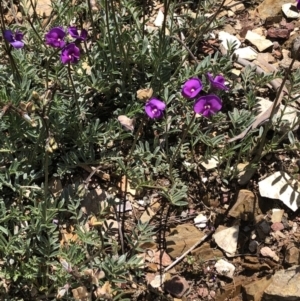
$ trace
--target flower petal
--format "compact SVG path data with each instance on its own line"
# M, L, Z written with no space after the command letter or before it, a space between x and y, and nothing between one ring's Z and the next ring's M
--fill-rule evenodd
M215 113L222 109L222 103L221 99L217 96L213 94L205 96L204 97L206 98L207 102L210 106L210 110L214 112Z
M155 118L153 111L153 108L151 104L147 103L145 106L145 111L148 116L149 117L153 119L154 118Z
M206 97L205 99L205 95L204 97L200 97L195 103L194 105L194 109L195 113L202 114L205 110L205 108L204 108L207 102Z
M74 26L72 26L68 28L68 31L71 36L71 37L75 38L79 38L79 34L76 27Z
M225 81L224 77L221 75L219 75L215 77L214 82L218 83L222 85L224 85Z
M4 33L4 37L7 42L9 42L9 43L14 41L13 34L14 33L10 30L5 30Z
M16 31L15 36L15 40L17 41L21 41L22 40L24 35L19 31Z
M166 104L160 100L155 98L151 98L148 102L148 104L150 104L155 107L159 110L163 111L164 109L165 111L166 105Z
M201 81L197 78L191 78L185 82L182 88L182 93L183 97L190 99L196 97L202 89L203 86Z
M24 43L21 41L15 41L10 43L14 48L19 49L24 47Z

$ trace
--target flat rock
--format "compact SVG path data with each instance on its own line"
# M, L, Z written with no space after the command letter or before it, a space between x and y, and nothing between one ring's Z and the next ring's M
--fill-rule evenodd
M282 49L282 54L283 58L280 62L279 60L279 66L282 68L288 68L290 65L292 60L289 56L289 50L285 49ZM292 68L292 70L296 70L300 68L300 62L296 60L293 65ZM296 58L299 60L300 57ZM295 54L292 55L296 56ZM293 53L293 51L290 52ZM294 48L294 45L293 46Z
M243 189L239 191L236 202L231 209L230 209L228 214L233 217L237 219L241 219L245 221L253 221L255 216L259 215L262 213L258 205L258 201L257 198L254 193L248 190Z
M298 10L297 10L296 6L291 3L287 3L282 5L282 10L286 17L292 19L297 19L299 16Z
M227 276L228 277L232 279L235 270L235 266L232 264L222 259L221 259L217 261L214 267L215 267L217 272L221 275Z
M300 262L300 252L298 248L292 243L291 243L286 246L285 258L284 259L285 263L291 266L292 265L298 265Z
M269 286L265 290L263 296L264 300L269 301L298 301L300 298L300 265L296 265L286 270L278 270L272 278L272 281Z
M274 173L274 174L259 182L259 191L261 196L273 199L278 199L280 200L293 211L297 210L300 204L300 197L299 192L294 189L289 182L291 178L288 174L282 171L279 171Z
M298 122L298 120L300 117L300 112L294 108L289 106L280 105L278 110L274 117L276 121L276 125L278 126L278 131L282 133L284 133L287 131L291 130L295 131L300 127L298 126L294 126L294 124ZM257 108L259 112L258 116L259 116L271 106L274 104L270 101L261 97L257 97L258 102L257 103ZM274 130L276 130L276 127L275 129L273 125Z
M227 51L228 49L228 43L230 44L235 43L236 47L236 49L240 47L241 43L238 38L233 35L230 34L224 31L220 31L219 34L219 40L223 41L221 43L221 44Z
M250 46L248 46L246 47L237 49L233 52L241 58L246 59L251 61L257 58L258 54L258 52Z
M198 230L195 226L188 224L182 224L184 225L179 225L175 228L172 229L168 237L166 237L166 249L168 254L173 258L179 257L180 256L186 251L190 248L204 236L204 235L205 234Z
M283 4L293 2L290 0L265 0L257 7L257 11L260 18L264 20L268 18L269 17L273 17L278 15L281 14L282 6Z
M257 47L257 49L261 52L273 46L273 42L267 39L263 36L256 33L250 30L248 30L247 35L246 33L245 39L249 41L252 44Z
M282 28L269 28L267 32L267 36L270 38L277 38L284 39L288 39L290 35L290 31L288 29Z
M271 277L264 277L262 278L257 280L243 285L243 288L245 292L245 296L247 301L260 301L262 300L262 296L265 290L271 282Z
M192 251L191 252L192 255L201 259L201 261L206 261L211 260L214 258L223 257L223 252L217 248L212 248L209 243L206 242L197 248Z
M239 226L237 225L229 228L227 228L220 226L218 228L213 236L214 239L217 245L226 252L227 256L232 256L234 255L236 251L238 238L239 232Z

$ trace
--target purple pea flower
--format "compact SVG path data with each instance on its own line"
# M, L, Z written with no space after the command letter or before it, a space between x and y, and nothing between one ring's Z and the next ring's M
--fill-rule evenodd
M70 63L75 64L79 61L80 55L80 49L74 44L76 43L70 43L63 48L61 54L61 60L63 64L67 64Z
M207 76L210 82L212 88L223 90L228 90L228 87L225 86L225 80L223 76L222 75L218 75L214 78L213 79L213 75L209 73L207 73Z
M63 28L61 27L53 27L45 36L46 44L55 48L62 48L66 45L65 44L64 38L66 34Z
M22 42L23 36L23 34L19 31L17 30L14 35L13 32L10 30L5 30L4 32L4 36L5 40L11 44L14 48L19 49L24 47L24 42Z
M165 103L160 100L155 98L151 98L146 104L145 107L145 111L146 113L151 119L160 118L163 116L163 111L164 111L166 107Z
M190 99L196 97L202 89L203 86L201 81L197 78L191 78L185 82L182 88L182 94L184 98Z
M203 96L197 99L194 105L194 109L195 113L201 114L205 117L209 117L214 114L218 112L222 107L222 103L221 99L217 96L213 94L209 95Z
M79 42L86 40L87 38L87 31L84 29L81 30L80 35L76 27L74 26L68 28L68 31L71 36L72 37L76 39L76 41L81 41Z

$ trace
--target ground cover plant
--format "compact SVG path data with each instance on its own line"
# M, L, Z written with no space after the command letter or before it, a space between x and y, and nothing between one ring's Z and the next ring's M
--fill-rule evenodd
M160 3L155 1L110 0L88 1L52 1L52 10L48 17L43 19L38 12L36 1L1 1L0 125L1 152L0 196L0 294L4 300L110 300L155 300L172 298L158 289L151 289L147 283L143 255L150 244L158 244L160 251L165 249L165 237L170 225L170 217L179 215L188 208L208 208L204 201L207 197L219 200L230 190L249 183L251 179L257 177L266 155L282 150L296 152L299 146L298 137L292 132L300 123L294 122L288 131L280 132L273 130L287 122L281 118L274 119L277 104L282 103L286 106L295 100L300 85L300 71L291 72L291 68L273 73L260 72L249 62L237 80L233 78L231 71L238 58L232 54L237 45L229 43L226 51L219 51L213 43L217 41L214 31L224 26L226 19L217 17L225 1L210 0L204 1L165 0ZM137 204L147 210L154 201L161 204L155 216L145 222L137 215L127 214L125 201ZM256 99L263 87L273 98L275 106L265 118L257 119ZM153 26L154 14L163 6L163 17L159 25ZM101 187L102 202L91 198L91 190ZM200 165L211 160L218 162L212 173ZM205 232L210 234L220 222L211 220ZM247 163L247 171L241 181L240 163ZM193 257L187 257L187 271L193 264ZM202 45L209 45L214 50L210 55ZM118 225L113 229L112 220Z

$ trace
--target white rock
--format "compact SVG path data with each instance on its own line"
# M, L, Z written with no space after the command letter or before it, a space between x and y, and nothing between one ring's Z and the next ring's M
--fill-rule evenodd
M157 288L161 286L164 282L165 278L165 274L161 275L156 275L154 279L150 282L150 284L153 288Z
M221 259L217 261L215 265L216 270L220 275L224 275L230 278L233 278L233 275L235 270L235 266L232 264L222 259Z
M257 51L255 51L252 47L248 46L246 47L237 49L233 52L241 58L246 59L251 61L252 60L256 59L258 55Z
M272 46L273 46L273 42L267 39L263 36L256 33L252 31L248 30L246 35L245 38L247 40L257 47L257 49L261 52Z
M201 162L201 165L207 170L209 170L215 168L219 165L219 162L217 157L211 157L211 158L203 162Z
M217 245L226 252L228 256L232 256L234 255L236 251L238 238L239 232L239 226L237 225L217 232L213 235L213 237Z
M297 19L299 17L299 13L297 11L296 7L291 3L286 3L282 5L282 10L286 17L288 18L292 18Z
M227 50L228 50L228 43L230 44L234 42L235 42L236 46L235 50L236 49L240 47L241 43L235 36L228 33L224 31L220 31L219 34L219 40L223 41L221 43L223 47Z
M272 258L274 261L278 262L279 260L279 258L274 251L273 251L268 247L263 247L260 251L260 253L264 256Z
M281 222L283 214L284 214L284 210L275 208L273 209L272 210L272 215L271 219L272 223Z
M208 220L206 216L207 215L205 215L201 213L196 217L194 218L194 222L196 227L201 228L205 228L206 226L206 224Z
M156 18L153 24L158 27L161 27L163 23L164 19L164 15L162 11L160 10L159 10Z
M274 173L274 174L259 182L259 191L261 196L273 199L277 199L281 200L284 204L292 210L295 211L298 209L300 202L300 197L299 192L294 189L291 185L289 180L292 178L288 174L282 171L279 171Z
M277 124L279 123L279 132L284 133L289 130L293 129L293 131L297 130L299 127L298 125L294 127L292 126L296 123L297 123L300 116L300 112L294 108L289 106L280 105L278 111L275 115L275 121ZM270 107L270 106L274 103L270 101L261 97L257 97L259 108L260 114L259 112L258 116L260 115Z

